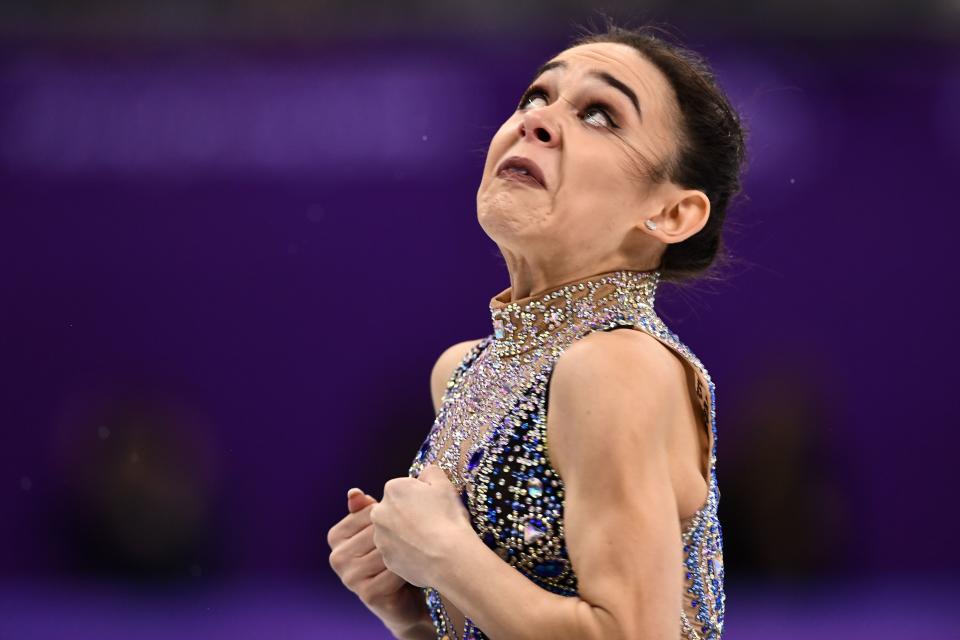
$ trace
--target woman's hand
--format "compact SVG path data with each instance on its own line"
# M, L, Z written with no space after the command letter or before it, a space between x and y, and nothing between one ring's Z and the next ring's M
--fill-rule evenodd
M373 524L373 541L380 553L387 568L412 584L421 587L434 585L437 577L451 557L460 540L475 538L468 514L457 491L441 468L431 463L423 469L418 478L406 477L390 479L385 485L383 500L371 508L370 519Z
M331 551L329 558L330 564L345 586L357 595L364 604L398 637L433 637L432 626L422 592L417 588L386 568L382 556L374 544L370 513L378 502L358 489L351 489L347 495L348 514L329 530L327 538Z

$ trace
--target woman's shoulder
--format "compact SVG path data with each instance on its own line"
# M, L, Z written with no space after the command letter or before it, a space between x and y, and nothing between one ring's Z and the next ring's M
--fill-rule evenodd
M551 434L550 453L560 473L584 460L635 461L656 451L665 454L680 513L685 516L703 505L708 480L705 469L710 450L710 440L700 434L703 429L697 418L687 363L676 351L645 331L625 327L617 330L594 332L570 345L558 358L550 383L548 430Z
M686 373L683 365L673 352L654 337L640 330L625 328L620 330L596 331L572 343L559 355L551 373L549 398L552 404L559 402L564 405L590 405L603 398L604 402L627 406L642 402L649 408L668 406L683 398L682 391L686 386Z
M622 380L629 379L629 374L639 374L662 381L675 378L681 382L685 381L684 364L676 353L655 337L644 331L629 326L613 330L595 331L574 342L561 353L555 365L554 378L574 378L578 384L585 382L598 383L598 377L615 377Z
M549 404L548 413L557 427L559 414L600 414L653 418L649 424L657 428L673 422L671 414L686 402L687 377L684 365L676 354L654 337L643 331L627 328L609 331L596 331L574 342L559 355L550 377ZM575 420L571 424L576 428L583 420Z
M606 459L612 464L621 459L639 460L642 456L660 455L668 450L670 426L674 423L674 413L682 400L685 374L682 364L658 340L639 330L595 331L574 342L559 355L550 378L547 427L550 456L561 477L576 469L592 468Z

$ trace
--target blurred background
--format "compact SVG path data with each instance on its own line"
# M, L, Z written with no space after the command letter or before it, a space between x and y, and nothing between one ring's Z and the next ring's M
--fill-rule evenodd
M356 485L379 498L385 480L405 473L431 423L429 368L447 345L490 334L489 299L508 285L504 263L475 221L475 196L489 138L513 109L532 72L603 11L623 23L656 22L708 58L750 131L745 193L730 212L726 239L738 261L720 283L660 287L658 312L707 366L717 384L719 474L727 569L727 634L731 638L957 638L951 607L958 595L953 500L960 424L950 408L957 357L954 187L960 174L960 14L958 0L584 3L552 0L472 3L215 0L148 2L46 0L0 7L0 638L388 638L384 628L343 588L329 567L325 531L344 515L346 489Z

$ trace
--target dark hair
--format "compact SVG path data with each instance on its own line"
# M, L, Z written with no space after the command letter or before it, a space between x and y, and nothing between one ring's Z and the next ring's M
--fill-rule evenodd
M702 190L710 200L711 210L708 222L700 231L681 242L667 246L659 268L663 281L684 282L702 275L729 260L721 232L731 199L740 192L741 184L741 171L746 160L745 147L745 130L738 114L717 82L711 69L703 57L680 44L663 39L653 32L662 30L648 24L634 29L615 26L607 17L603 31L590 30L576 38L570 46L597 43L617 43L631 46L663 73L674 90L679 109L678 154L664 161L648 173L656 181L669 180L685 188Z

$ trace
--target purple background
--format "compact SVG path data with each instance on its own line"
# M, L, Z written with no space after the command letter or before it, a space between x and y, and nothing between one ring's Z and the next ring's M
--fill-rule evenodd
M79 627L96 637L386 637L327 566L326 530L343 515L345 489L356 485L379 497L383 481L404 473L432 419L428 382L430 366L445 346L491 332L487 301L508 284L501 258L475 221L475 194L489 138L513 108L533 68L563 48L569 34L357 39L323 43L79 41L10 37L0 52L0 363L0 582L0 638L70 638ZM889 39L813 41L757 35L690 39L708 57L751 132L745 194L730 213L726 238L738 262L721 283L660 287L659 313L705 363L717 384L721 510L728 550L728 632L734 637L948 637L948 608L957 594L953 486L959 426L952 411L956 222L952 192L960 159L960 55L951 41Z

